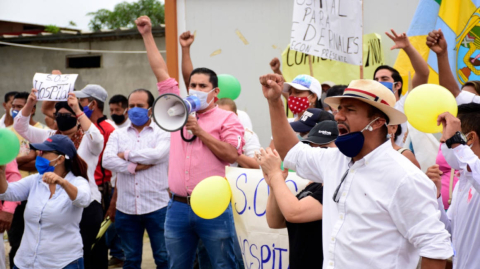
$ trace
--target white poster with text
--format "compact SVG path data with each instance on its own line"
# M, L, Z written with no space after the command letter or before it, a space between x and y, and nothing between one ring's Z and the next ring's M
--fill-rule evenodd
M320 57L324 59L328 59L356 65L362 65L362 0L294 0L291 41L290 48L293 50Z
M33 86L37 91L37 101L67 101L69 93L74 91L74 87L78 74L53 74L35 73L33 80Z
M232 193L232 207L236 230L245 266L245 268L254 269L266 268L279 269L287 269L289 266L289 248L287 229L269 229L266 219L266 208L269 192L269 188L260 169L247 169L226 167L226 177L230 185ZM290 172L286 182L292 193L296 194L305 188L308 181L299 177L295 173Z

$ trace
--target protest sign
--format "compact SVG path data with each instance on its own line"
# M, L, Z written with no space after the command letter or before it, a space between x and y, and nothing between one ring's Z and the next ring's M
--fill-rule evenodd
M344 84L348 85L351 81L360 78L360 71L358 66L331 60L315 56L310 56L306 54L292 50L289 45L282 54L282 72L286 81L292 81L297 75L306 74L313 76L321 82L326 81L331 81L337 84ZM378 66L383 65L385 60L382 45L381 36L375 33L363 35L363 51L364 55L363 64L364 79L373 79L374 72ZM311 57L311 61L312 69L310 65L309 57Z
M269 229L266 219L266 208L268 196L270 191L268 186L264 179L262 171L258 169L246 169L226 167L226 175L232 191L232 206L235 224L238 240L240 245L245 266L250 269L269 268L276 269L289 268L289 260L288 237L286 229ZM295 194L304 189L309 181L299 178L295 173L290 172L286 182L291 191Z
M37 89L37 100L42 101L66 101L68 98L68 93L73 92L74 88L75 81L79 74L51 74L35 73L33 80L33 88Z
M291 49L297 51L327 59L360 66L362 63L362 0L294 0L291 41L290 45Z

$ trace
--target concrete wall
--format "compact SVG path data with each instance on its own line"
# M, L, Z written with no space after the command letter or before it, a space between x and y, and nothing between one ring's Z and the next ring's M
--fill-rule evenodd
M279 57L290 41L291 22L293 11L293 0L205 0L201 1L185 0L177 0L178 28L179 36L184 30L196 31L196 39L191 49L193 64L197 67L203 66L211 68L219 74L225 73L233 75L238 78L242 85L242 93L236 101L238 108L246 111L250 116L253 122L254 130L259 136L263 146L268 146L271 134L267 103L261 92L261 88L258 82L259 76L270 72L269 61L274 57ZM384 42L384 50L387 63L392 65L398 52L388 50L394 44L385 36L384 32L392 28L400 32L406 32L418 4L419 0L365 0L364 5L364 33L380 33ZM234 32L238 29L250 44L245 45ZM223 51L217 56L210 56L212 52L219 49Z
M88 84L99 84L107 90L110 97L116 94L122 94L126 96L133 90L139 88L147 88L157 97L156 79L151 70L146 54L123 54L103 53L101 67L80 69L66 68L66 55L83 54L86 53L78 53L35 49L0 46L0 73L2 77L0 81L0 96L3 103L3 95L10 90L31 92L33 77L36 72L49 73L55 68L66 74L79 74L75 86L78 91ZM31 45L80 49L139 51L145 50L142 39L132 39L128 40L104 41L73 43L54 43L32 44ZM155 40L160 51L165 50L165 37L160 37ZM36 119L43 122L43 117L37 104L37 112ZM104 112L106 116L110 114L107 104Z

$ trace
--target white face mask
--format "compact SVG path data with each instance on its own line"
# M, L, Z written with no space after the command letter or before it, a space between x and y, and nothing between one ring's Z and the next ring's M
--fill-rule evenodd
M215 88L208 92L204 92L191 89L189 89L189 95L194 95L200 100L201 104L200 109L198 110L203 110L205 109L213 102L214 98L209 102L206 100L208 100L208 96L211 92L215 90Z

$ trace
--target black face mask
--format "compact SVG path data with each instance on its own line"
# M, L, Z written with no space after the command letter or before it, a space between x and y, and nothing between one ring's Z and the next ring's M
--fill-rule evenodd
M56 118L57 125L59 130L61 131L65 131L69 130L73 128L77 125L77 118L75 117L70 116L58 115Z
M121 114L123 115L111 114L111 117L113 121L114 121L116 125L118 125L122 124L125 120L125 115Z

